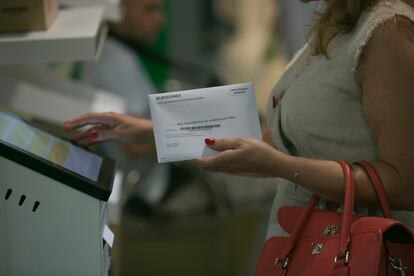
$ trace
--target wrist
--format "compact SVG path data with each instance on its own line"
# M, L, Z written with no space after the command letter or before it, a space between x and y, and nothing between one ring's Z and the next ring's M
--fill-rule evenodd
M145 132L145 136L148 142L149 143L154 145L155 147L155 143L154 132L153 125L152 121L148 120L148 124Z
M276 151L274 155L274 163L272 172L272 176L275 177L287 179L293 181L297 179L298 177L299 170L297 157L289 155L279 151Z
M272 151L272 155L270 159L268 171L269 171L269 176L278 178L282 177L286 161L287 162L288 157L290 156L276 149Z
M133 141L134 143L143 144L155 144L153 125L153 124L151 120L146 120L146 119L138 122L139 125L137 127L137 132L135 132Z

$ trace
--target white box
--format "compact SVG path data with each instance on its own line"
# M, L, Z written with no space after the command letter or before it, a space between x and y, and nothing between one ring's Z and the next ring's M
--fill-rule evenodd
M3 91L0 95L0 104L17 111L22 112L53 123L61 124L68 119L89 112L104 112L111 111L121 113L125 113L125 101L119 97L108 92L70 81L63 78L44 69L33 66L15 66L4 68L0 67L0 90Z
M106 28L102 27L102 21L105 8L100 6L95 6L91 7L79 7L61 10L55 22L49 30L25 33L15 34L0 35L0 64L18 64L35 63L58 62L81 60L93 60L98 58L102 46L106 35Z
M105 6L105 10L104 19L107 20L119 22L122 18L122 15L121 0L58 0L58 3L62 5L71 7L74 6L82 6L101 5Z

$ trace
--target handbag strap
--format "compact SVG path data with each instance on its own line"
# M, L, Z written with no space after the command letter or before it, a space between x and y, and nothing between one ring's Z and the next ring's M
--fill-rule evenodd
M288 257L298 242L306 225L310 218L317 204L320 200L320 197L313 195L301 213L283 249L282 254L284 257Z
M346 258L350 236L351 221L354 205L354 180L352 168L347 161L342 160L337 162L342 166L344 177L344 187L345 191L344 196L344 208L342 220L342 228L340 240L340 246L338 256L337 258ZM283 268L286 268L289 261L289 257L299 240L316 206L320 199L318 196L314 195L308 202L298 219L282 251L282 256L277 259L281 263Z
M351 166L348 162L344 160L337 161L341 166L343 170L345 191L344 198L343 213L341 231L339 252L336 258L342 258L345 260L347 257L347 253L350 240L350 234L352 217L354 208L355 194L355 181L353 173L353 170Z
M384 188L380 177L378 173L375 169L369 162L365 161L359 161L354 163L362 167L369 177L376 193L377 197L378 200L383 213L384 218L391 218L391 214L390 209Z

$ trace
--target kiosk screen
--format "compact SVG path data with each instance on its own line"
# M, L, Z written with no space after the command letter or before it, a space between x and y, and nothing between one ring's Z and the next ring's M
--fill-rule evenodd
M103 158L65 141L29 125L22 120L6 113L0 112L0 142L3 141L16 147L42 158L93 181L97 182L103 161Z

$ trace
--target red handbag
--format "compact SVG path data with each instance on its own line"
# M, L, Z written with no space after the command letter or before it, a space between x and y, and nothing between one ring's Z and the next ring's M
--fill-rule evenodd
M354 202L354 178L352 168L346 161L339 161L344 173L345 181L345 191L343 212L320 210L314 210L320 198L314 195L304 208L298 207L282 207L278 213L278 220L281 226L291 236L287 237L273 237L267 240L261 251L256 269L255 276L298 275L315 275L320 276L329 275L342 276L349 275L353 276L388 275L414 275L414 236L408 228L399 222L390 218L390 211L384 190L379 176L373 167L366 161L362 161L355 163L363 168L370 178L377 195L384 217L353 216Z

